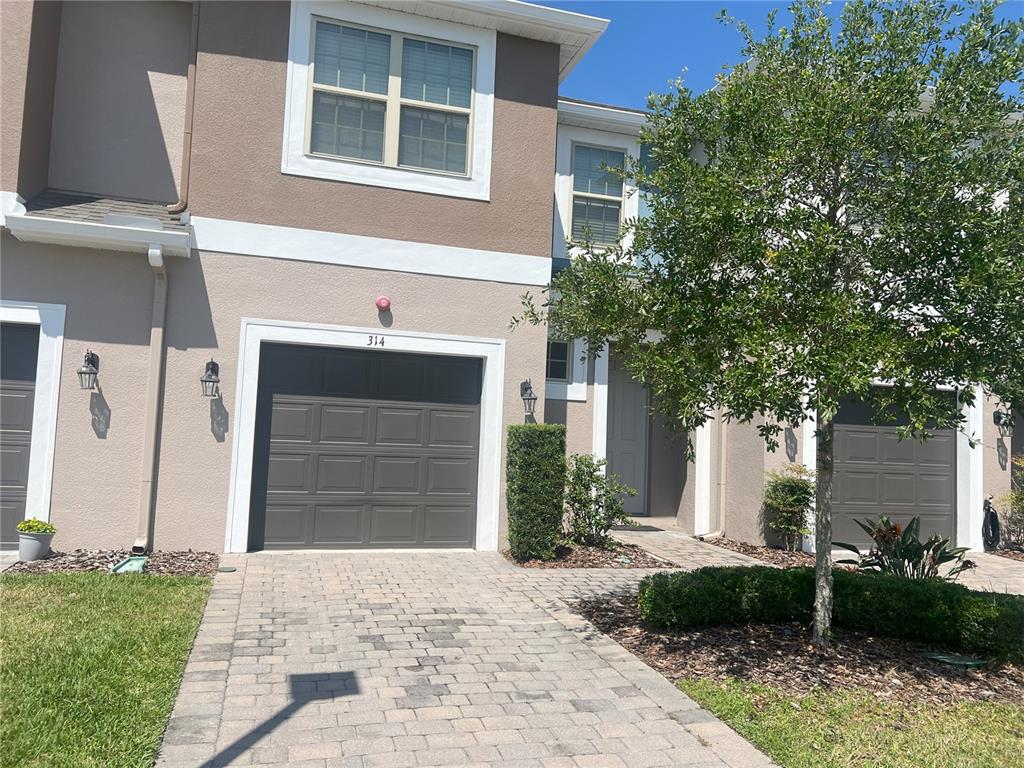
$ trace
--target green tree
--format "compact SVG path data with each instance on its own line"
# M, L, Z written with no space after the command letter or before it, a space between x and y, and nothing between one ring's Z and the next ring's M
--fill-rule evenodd
M934 427L965 427L959 405L935 388L956 387L961 404L974 402L977 386L1019 409L1024 403L1024 122L1020 118L1024 47L1021 20L998 20L995 5L984 1L963 9L932 0L895 3L865 0L847 3L835 22L815 0L800 0L791 7L792 24L779 26L772 15L763 37L729 18L744 38L744 64L723 73L715 89L696 96L680 84L667 95L652 96L650 120L642 138L650 160L630 159L625 170L640 187L650 216L626 223L624 241L612 249L574 243L575 260L552 280L542 309L525 296L526 318L548 321L559 338L585 338L592 351L614 342L632 375L646 382L658 402L687 433L713 416L755 424L773 451L780 431L813 416L817 435L815 640L826 643L831 623L831 517L833 418L844 395L872 400L880 410L901 411L910 420L902 435L923 440Z

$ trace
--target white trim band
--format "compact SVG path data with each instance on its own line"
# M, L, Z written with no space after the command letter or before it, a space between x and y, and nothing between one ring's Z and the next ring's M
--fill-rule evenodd
M28 475L28 489L25 516L48 521L50 514L55 444L66 309L64 305L0 299L0 322L39 325L39 336Z
M200 250L422 274L536 286L546 285L550 281L551 259L543 257L347 234L193 216L189 220L193 228L194 246Z
M365 350L367 334L379 334L381 330L307 323L243 318L241 323L235 404L236 414L236 436L233 444L225 542L225 552L246 552L249 544L249 522L257 395L261 344L266 341L338 348L355 347ZM483 359L483 384L480 411L480 447L477 496L476 549L494 551L498 548L500 490L500 467L502 436L502 400L504 377L505 341L501 339L449 336L388 330L388 350L413 353L473 357Z

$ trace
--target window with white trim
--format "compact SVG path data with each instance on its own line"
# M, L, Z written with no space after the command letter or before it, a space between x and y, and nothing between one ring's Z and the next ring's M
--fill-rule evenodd
M471 129L473 119L475 48L315 17L313 23L313 48L310 87L307 153L395 167L466 176L470 173Z
M547 345L546 378L550 381L568 382L570 378L570 343L565 341L549 340Z
M571 240L579 242L587 240L597 245L612 245L617 242L621 225L623 201L623 180L616 170L624 168L625 156L623 151L582 144L573 144L572 173Z

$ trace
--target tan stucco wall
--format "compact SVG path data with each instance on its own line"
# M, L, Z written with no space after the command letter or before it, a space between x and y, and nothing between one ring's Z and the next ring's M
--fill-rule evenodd
M507 327L525 288L520 286L211 253L195 253L190 260L169 259L166 376L157 495L155 542L157 549L193 548L223 550L232 443L235 434L238 336L242 317L382 328L372 299L384 291L393 299L393 329L506 339L504 424L521 423L524 414L518 384L524 378L543 381L545 329L526 326L511 333ZM102 253L51 246L22 244L3 236L2 298L66 303L67 315L53 487L52 520L60 530L58 546L107 547L130 545L135 535L142 450L152 277L144 255ZM105 438L98 437L92 426L89 393L79 391L74 373L88 344L101 356L100 380L110 416ZM220 363L227 433L217 434L216 422L225 415L200 395L199 378L211 355ZM502 508L502 539L506 527Z
M19 193L26 198L32 197L46 186L58 44L63 3L59 2L27 2L23 0L11 0L0 4L0 190Z
M987 397L982 411L983 425L982 446L983 452L983 489L986 496L990 495L997 499L1009 492L1011 488L1011 461L1014 455L1020 456L1024 454L1019 446L1014 446L1014 438L1018 432L1024 431L1024 424L1019 421L1011 434L1001 434L993 419L994 413L1000 409L997 399Z
M189 207L195 215L532 255L550 256L553 205L558 46L505 35L497 37L491 201L475 201L281 174L281 163L289 21L288 3L204 3L201 14Z
M183 139L186 81L191 23L191 3L155 1L149 2L70 2L65 4L60 40L48 185L55 188L162 202L177 201Z

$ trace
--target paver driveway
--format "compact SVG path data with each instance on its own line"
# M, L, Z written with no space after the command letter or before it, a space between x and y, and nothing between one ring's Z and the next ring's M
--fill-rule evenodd
M766 766L768 759L648 667L566 609L566 599L633 587L645 571L523 570L494 553L460 553L264 553L223 558L239 571L218 576L161 750L159 767L267 764L297 766L455 766L477 764L520 766Z

